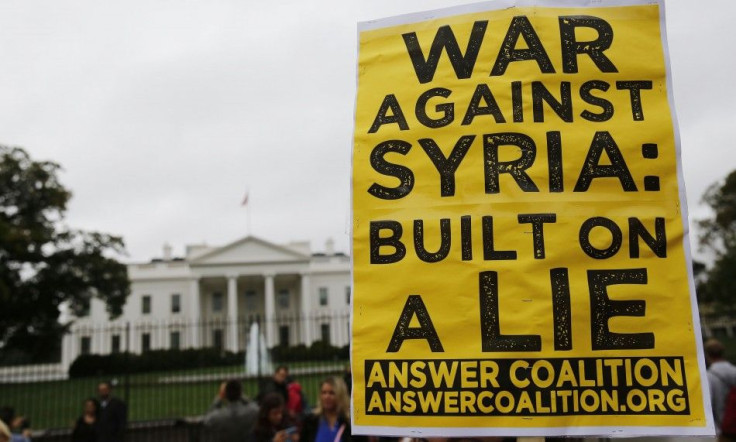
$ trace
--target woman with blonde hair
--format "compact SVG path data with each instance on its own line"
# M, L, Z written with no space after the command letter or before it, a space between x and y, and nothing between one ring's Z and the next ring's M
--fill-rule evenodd
M299 442L351 442L349 398L347 392L347 387L340 377L332 376L323 380L320 385L320 390L317 408L304 421L300 436Z
M1 420L0 421L0 442L10 442L11 438L11 434L9 429L7 425Z

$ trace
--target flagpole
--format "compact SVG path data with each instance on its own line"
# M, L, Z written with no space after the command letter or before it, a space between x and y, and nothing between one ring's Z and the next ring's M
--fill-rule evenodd
M250 236L251 236L251 215L250 204L246 206L247 214L247 235Z
M249 188L246 192L245 196L242 201L241 206L245 206L246 212L246 230L247 236L251 236L251 214L249 196Z

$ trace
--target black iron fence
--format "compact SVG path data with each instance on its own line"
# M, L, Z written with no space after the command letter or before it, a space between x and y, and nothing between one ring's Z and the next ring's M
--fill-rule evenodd
M62 437L81 413L84 400L95 396L97 385L104 380L112 383L114 395L126 401L131 429L147 425L157 428L162 426L151 422L171 422L177 425L163 425L190 436L200 434L198 419L207 411L223 381L233 378L241 379L246 396L256 397L261 380L270 376L277 365L287 365L292 378L299 382L310 406L316 404L319 381L329 374L343 373L349 360L349 313L334 312L327 314L269 318L251 317L232 320L222 319L191 322L166 319L133 323L119 322L103 324L77 323L60 341L61 354L56 363L0 366L0 405L13 407L17 415L25 416L34 430L46 430L47 438Z

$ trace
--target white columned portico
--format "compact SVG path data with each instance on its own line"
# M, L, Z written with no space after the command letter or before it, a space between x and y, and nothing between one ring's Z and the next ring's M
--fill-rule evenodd
M237 354L239 345L238 340L238 313L237 290L237 275L227 275L228 285L228 304L227 308L228 314L229 332L228 349Z
M275 274L271 273L264 274L265 284L265 330L266 344L268 348L273 347L273 334L275 318L274 281Z
M201 332L200 330L202 326L201 321L200 291L199 288L199 278L193 278L190 282L189 316L191 323L191 348L200 348L200 336ZM128 345L127 341L125 345Z
M310 274L305 272L300 274L301 278L301 292L300 305L302 321L302 343L308 347L312 342L310 334L310 323L312 319L310 313L309 297L310 289Z

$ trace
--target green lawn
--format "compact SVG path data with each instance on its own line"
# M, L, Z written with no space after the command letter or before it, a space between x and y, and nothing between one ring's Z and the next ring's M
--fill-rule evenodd
M129 420L134 421L198 416L206 412L215 396L222 381L228 378L242 376L243 370L242 365L232 366L130 375L129 379L128 398ZM29 418L34 429L41 429L70 427L81 413L83 399L94 396L97 384L109 377L90 377L61 381L9 384L0 384L0 406L7 405L13 406L18 414L24 415ZM314 406L317 396L318 384L325 374L294 375L301 384L310 405ZM244 392L250 397L255 397L258 391L257 380L252 378L243 380ZM325 363L308 362L287 364L293 371L313 367L324 367ZM182 376L198 376L206 378L189 382L161 383L164 379ZM119 397L125 397L124 378L118 377L118 385L113 394ZM342 367L345 363L329 363L330 367Z

